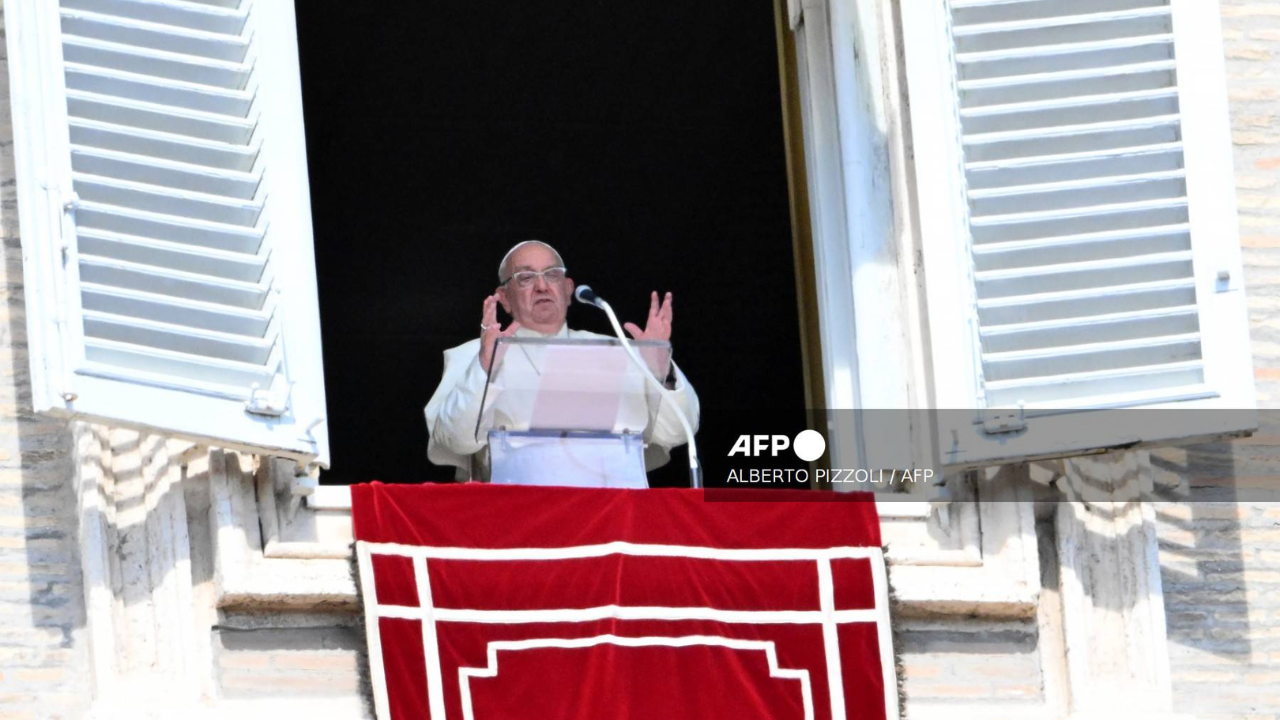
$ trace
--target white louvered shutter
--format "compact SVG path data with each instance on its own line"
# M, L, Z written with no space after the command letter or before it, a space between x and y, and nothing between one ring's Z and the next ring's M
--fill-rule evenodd
M295 24L292 2L282 0L5 0L26 300L36 409L328 463L321 356Z
M1226 433L1250 426L1252 413L1173 413L1165 426L1128 428L1119 420L1087 417L1080 410L1108 408L1251 409L1255 406L1242 284L1220 24L1214 0L934 0L902 3L933 355L939 407L976 409L950 437L948 461L962 463L1063 454L1076 450Z

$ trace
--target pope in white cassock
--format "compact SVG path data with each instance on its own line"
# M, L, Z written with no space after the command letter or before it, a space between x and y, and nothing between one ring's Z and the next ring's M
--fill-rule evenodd
M575 287L558 252L545 242L531 240L517 244L504 257L499 268L499 287L483 302L480 337L445 351L443 379L424 410L429 434L428 457L435 464L456 466L456 479L488 479L488 431L494 426L527 426L529 417L496 417L491 406L493 399L483 400L492 352L499 337L549 337L583 339L610 337L591 332L568 329L566 315ZM669 449L687 442L675 409L655 391L646 392L648 420L644 433L646 471L659 467L669 460ZM636 340L669 341L672 327L672 294L660 299L654 291L645 328L626 322L624 329ZM653 368L656 377L664 380L673 398L685 413L695 433L698 426L699 408L698 397L680 369L667 359L661 367ZM500 304L514 318L505 329L498 323L496 307ZM506 409L506 415L527 413L527 408ZM476 431L484 401L485 420Z

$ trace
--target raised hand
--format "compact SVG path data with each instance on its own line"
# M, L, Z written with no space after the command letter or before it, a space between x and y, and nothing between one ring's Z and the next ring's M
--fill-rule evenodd
M635 340L670 341L672 327L672 294L668 291L660 304L658 292L654 291L651 295L651 304L646 324L643 330L633 323L625 323L624 328ZM669 353L663 352L660 358L649 357L653 354L641 352L650 368L660 380L666 377L669 372Z
M490 369L490 363L495 345L499 337L512 337L520 327L520 323L514 320L504 330L497 321L498 296L494 294L484 299L481 326L481 340L479 356L480 365L487 373Z

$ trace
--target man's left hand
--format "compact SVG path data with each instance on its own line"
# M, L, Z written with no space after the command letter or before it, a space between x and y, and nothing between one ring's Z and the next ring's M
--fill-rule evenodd
M624 323L624 329L636 340L670 341L672 326L672 294L668 291L660 304L658 292L654 291L651 295L651 304L645 328L641 330L635 323ZM661 352L659 357L654 357L655 353L640 349L641 355L659 380L664 381L670 370L670 352Z

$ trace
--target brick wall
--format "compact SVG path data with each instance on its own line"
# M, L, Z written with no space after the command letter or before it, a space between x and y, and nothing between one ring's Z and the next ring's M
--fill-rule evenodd
M282 616L271 618L269 626L263 627L261 620L251 623L225 621L216 633L214 643L220 696L226 698L258 698L276 696L351 696L360 693L359 652L363 650L364 637L355 627L355 616L335 617Z
M1229 488L1201 486L1193 489L1195 503L1162 503L1157 506L1172 676L1176 706L1201 718L1280 718L1280 503L1236 502ZM1280 490L1270 492L1280 501Z
M0 720L30 720L81 717L87 705L89 682L74 500L71 484L71 440L65 423L32 414L23 304L22 259L18 231L7 59L0 60L0 241L4 257L0 272Z
M908 713L916 703L944 703L961 711L965 706L979 704L984 708L999 707L1032 707L1044 701L1043 682L1037 649L1038 633L1034 620L978 620L965 618L935 619L930 620L903 618L895 621L895 640L903 663L904 687L909 703Z
M1280 453L1280 424L1264 412L1262 432L1250 440L1158 452L1152 460L1159 471L1191 492L1192 503L1161 503L1157 509L1175 701L1180 710L1204 718L1280 718L1280 481L1273 475ZM1263 0L1221 0L1234 142L1237 191L1259 405L1266 408L1280 408L1280 183L1280 3Z

